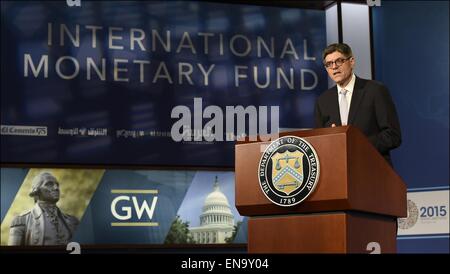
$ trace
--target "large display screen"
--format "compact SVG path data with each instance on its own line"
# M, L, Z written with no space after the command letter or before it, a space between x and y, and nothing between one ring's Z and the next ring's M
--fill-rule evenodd
M234 197L234 172L226 171L146 170L65 169L37 168L26 169L16 168L2 168L0 185L1 189L1 245L32 246L66 245L71 242L92 245L103 244L107 245L128 244L140 245L245 243L247 239L245 218L236 211Z
M278 132L279 128L309 128L313 126L313 111L315 99L327 86L326 73L321 63L321 52L326 45L325 11L216 3L181 1L83 1L81 7L69 7L65 1L1 1L1 161L9 163L128 165L234 166L234 141L243 132L248 135Z

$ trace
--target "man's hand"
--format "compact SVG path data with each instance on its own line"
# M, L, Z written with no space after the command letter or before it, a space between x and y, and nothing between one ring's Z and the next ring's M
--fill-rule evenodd
M333 123L331 126L332 127L336 127L336 124Z

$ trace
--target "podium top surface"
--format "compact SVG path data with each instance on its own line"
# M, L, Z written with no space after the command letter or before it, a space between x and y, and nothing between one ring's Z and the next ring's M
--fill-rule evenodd
M253 136L247 137L243 140L238 140L235 145L250 144L260 142L269 142L281 137L287 136L291 135L299 137L321 136L339 134L345 134L351 131L355 130L355 128L351 126L337 126L339 127L328 128L306 129L289 131L281 132L276 135L272 136Z

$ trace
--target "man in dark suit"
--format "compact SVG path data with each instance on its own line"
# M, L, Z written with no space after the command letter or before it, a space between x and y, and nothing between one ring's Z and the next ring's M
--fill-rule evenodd
M363 79L356 76L353 72L355 61L350 47L346 44L330 44L323 52L323 62L329 76L337 85L327 90L318 98L315 108L315 123L316 127L331 127L345 125L351 125L357 127L367 136L369 140L385 159L392 165L390 154L390 150L398 147L401 143L401 133L399 121L394 104L387 88L382 84L376 81Z

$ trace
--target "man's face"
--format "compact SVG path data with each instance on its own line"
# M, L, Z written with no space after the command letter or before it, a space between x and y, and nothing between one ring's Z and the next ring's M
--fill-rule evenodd
M324 64L332 64L326 68L329 76L335 83L341 85L347 84L349 80L350 81L355 61L353 57L348 58L340 52L336 51L330 54L325 57ZM342 63L340 66L335 61Z
M43 184L40 186L39 191L39 200L49 202L55 203L59 200L60 196L59 184L56 179L57 178L51 177L45 177Z

